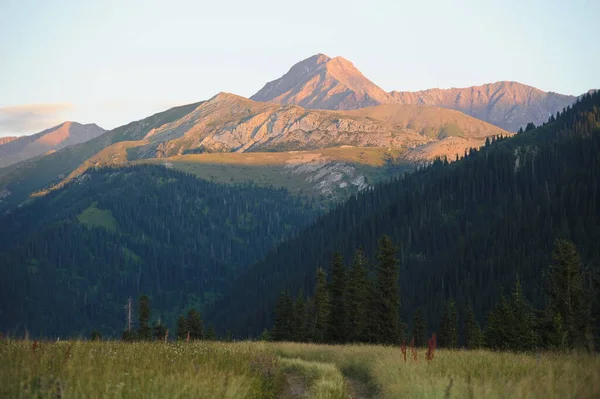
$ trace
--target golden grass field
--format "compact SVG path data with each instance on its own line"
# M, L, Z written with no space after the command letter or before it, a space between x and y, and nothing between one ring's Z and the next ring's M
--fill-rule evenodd
M355 345L336 346L288 343L241 342L235 343L213 342L169 342L129 343L114 341L81 341L40 342L4 339L0 343L0 397L15 398L277 398L477 398L600 398L600 358L596 355L578 355L547 353L531 354L496 353L485 351L438 350L431 364L425 360L425 350L418 349L416 362L409 348L406 361L398 347Z

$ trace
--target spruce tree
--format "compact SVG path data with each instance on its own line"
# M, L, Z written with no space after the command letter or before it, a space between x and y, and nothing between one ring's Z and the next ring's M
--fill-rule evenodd
M375 323L374 327L378 343L386 344L398 344L403 334L401 327L399 315L400 307L399 284L399 267L396 255L397 250L388 236L384 236L380 239L377 257L378 258L376 288L374 301L375 309Z
M316 283L314 297L314 310L313 333L312 340L315 342L324 342L326 337L329 316L330 314L328 288L326 278L326 273L322 268L318 268L316 275Z
M292 302L288 293L283 290L280 294L275 310L275 322L273 328L273 339L277 341L287 341L292 340L291 320L292 318Z
M523 294L519 278L517 277L509 306L510 310L510 319L507 328L508 332L507 345L509 349L522 351L534 349L538 343L535 315L533 309L526 300Z
M369 284L366 266L367 262L362 249L358 249L355 254L352 266L349 273L346 302L346 313L348 322L347 327L347 341L354 342L365 341L366 329L368 324L369 290Z
M332 258L331 277L331 283L329 288L330 308L330 316L328 320L328 341L334 343L345 343L347 338L346 335L347 328L345 294L346 278L342 255L339 253L335 253Z
M454 301L450 300L446 302L446 303L440 324L438 338L440 347L449 348L456 348L458 345L458 337L457 316L456 307Z
M196 309L192 308L188 313L186 318L186 322L190 335L190 339L197 340L203 339L204 337L203 325L200 314Z
M267 342L271 340L271 335L267 329L265 328L261 334L260 336L260 340L264 342Z
M300 290L293 305L292 312L291 336L291 340L298 342L303 342L306 338L306 305L304 297L302 290Z
M420 347L425 346L426 342L427 326L425 321L423 317L421 308L418 308L415 313L413 323L412 337L414 341L415 346Z
M481 329L479 323L476 321L473 308L471 304L468 304L465 309L465 318L464 331L465 345L466 349L474 349L479 348L482 344L483 337Z
M178 318L177 325L176 333L178 341L179 340L185 340L187 337L188 331L189 331L185 317L183 315Z
M547 290L549 302L549 313L553 315L559 314L562 323L568 334L568 346L587 347L590 343L588 337L591 331L591 315L590 300L586 295L583 277L581 271L581 261L575 245L570 241L563 239L557 239L552 254L552 262L546 274Z
M492 349L505 350L509 348L511 338L510 334L511 312L509 303L504 295L501 295L498 302L488 315L486 329L484 335L486 346Z
M152 340L152 330L150 327L149 322L151 314L149 299L147 295L141 295L139 301L139 327L137 333L138 339L143 340Z

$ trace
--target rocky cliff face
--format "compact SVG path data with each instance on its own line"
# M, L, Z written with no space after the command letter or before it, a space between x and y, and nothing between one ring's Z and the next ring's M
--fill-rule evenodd
M348 110L383 104L397 104L429 105L453 109L495 125L503 129L514 132L529 122L533 122L537 125L547 120L550 114L554 114L575 101L577 97L542 91L520 83L505 81L464 88L440 89L432 89L416 92L408 92L394 91L387 93L369 80L350 62L340 57L331 58L322 54L318 54L296 64L282 77L267 84L250 99L258 101L265 101L281 104L294 104L313 109Z
M387 105L350 111L307 110L298 106L270 104L252 101L232 94L222 93L203 103L183 118L151 130L133 153L138 158L160 158L194 152L247 152L305 150L345 145L365 147L413 147L448 136L483 137L509 133L503 130L455 111L437 108L400 105Z
M5 144L0 146L0 167L5 167L27 159L42 155L48 152L59 150L68 146L84 142L103 134L105 130L95 124L87 124L83 125L76 122L64 122L62 124L33 135L20 137Z

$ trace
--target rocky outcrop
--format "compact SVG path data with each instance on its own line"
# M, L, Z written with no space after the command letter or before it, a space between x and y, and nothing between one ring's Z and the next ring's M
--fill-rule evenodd
M143 139L147 142L128 152L134 156L129 160L143 158L161 158L193 152L249 152L305 150L345 145L368 147L398 147L410 148L448 136L483 137L509 133L496 127L454 111L431 107L422 107L399 105L387 105L351 111L308 110L297 106L272 104L252 101L232 94L222 93L199 105L196 109L180 119L151 130Z

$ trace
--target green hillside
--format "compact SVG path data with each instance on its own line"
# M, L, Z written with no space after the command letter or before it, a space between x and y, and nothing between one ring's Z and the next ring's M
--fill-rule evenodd
M437 329L445 301L453 299L460 310L472 302L477 319L482 325L484 315L494 306L501 292L509 292L518 275L527 296L537 307L543 303L542 271L549 264L552 245L556 238L566 238L575 242L586 265L597 271L600 264L600 200L600 93L586 97L543 126L511 138L493 142L479 151L474 150L463 160L450 164L442 161L356 196L323 217L297 237L282 244L235 282L231 294L215 305L210 317L216 324L244 336L259 334L263 328L272 326L274 304L279 293L285 289L294 297L299 290L312 295L316 268L323 267L328 270L333 251L341 251L347 265L357 247L362 247L372 261L378 238L384 234L391 236L401 262L400 284L401 316L405 322L411 320L416 309L421 307L432 331Z
M281 189L260 188L250 184L232 186L208 182L178 171L148 165L123 168L94 170L81 176L64 187L36 200L14 212L0 218L0 273L0 331L23 332L27 330L36 336L74 336L95 329L114 335L120 334L124 320L123 306L129 297L137 297L142 293L150 294L154 307L165 322L174 322L174 316L189 306L203 307L218 297L234 278L284 239L292 237L317 216L312 203Z

